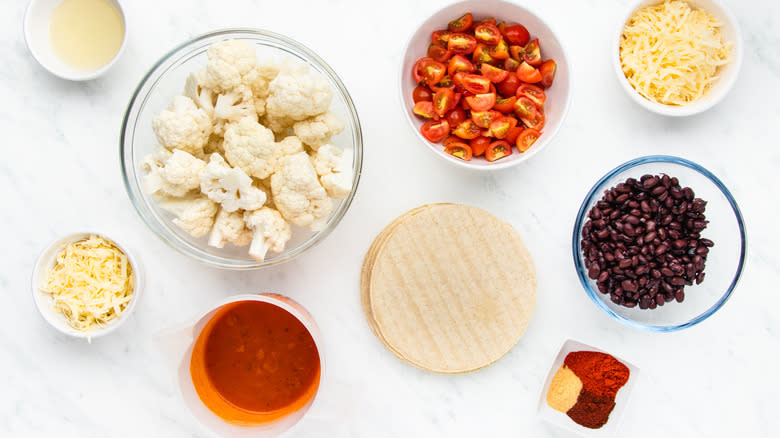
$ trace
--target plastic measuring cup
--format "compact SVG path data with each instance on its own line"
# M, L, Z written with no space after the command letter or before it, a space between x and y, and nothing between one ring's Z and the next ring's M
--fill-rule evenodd
M320 331L311 315L299 304L290 298L275 294L247 294L231 297L219 303L195 321L162 331L157 336L158 345L176 369L176 377L179 389L184 402L195 418L207 428L220 436L261 438L278 436L300 421L312 405L320 388L320 381L316 383L314 394L302 407L276 419L259 424L239 426L229 423L218 416L205 406L195 390L190 369L190 362L196 341L204 328L221 307L231 303L247 301L256 301L272 304L287 311L300 321L311 335L320 354L320 376L325 376L325 371Z

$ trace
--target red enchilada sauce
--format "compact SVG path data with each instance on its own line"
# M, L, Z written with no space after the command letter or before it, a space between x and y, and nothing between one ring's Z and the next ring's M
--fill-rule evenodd
M272 304L258 301L242 301L222 306L207 324L199 337L193 350L191 370L196 390L206 406L225 420L234 423L256 424L274 420L299 409L307 404L316 392L320 376L320 357L313 338L304 325L294 316L284 309Z

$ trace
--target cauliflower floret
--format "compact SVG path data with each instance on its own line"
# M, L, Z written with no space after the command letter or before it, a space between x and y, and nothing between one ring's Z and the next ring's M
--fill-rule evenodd
M247 117L251 117L257 120L254 100L250 91L247 87L241 86L227 93L218 95L214 110L214 132L220 135L224 133L230 123L238 122L240 120Z
M216 102L217 95L209 88L204 86L205 78L205 69L203 69L196 73L191 73L188 77L185 84L184 95L192 99L197 106L205 112L209 117L213 117L214 110L214 106Z
M280 69L279 65L272 61L266 61L255 68L245 75L243 76L244 82L251 90L255 97L266 98L270 94L269 86L270 82L279 74Z
M266 101L266 112L276 120L287 119L299 121L325 112L330 105L332 97L332 91L329 83L324 78L303 69L293 70L282 70L269 84L269 95Z
M229 212L223 208L218 211L208 242L208 245L219 248L223 248L226 243L231 243L237 246L245 246L251 242L253 235L252 231L245 226L244 219L244 215L242 211L237 211Z
M278 143L279 152L281 156L292 155L303 151L303 145L299 138L295 136L287 136Z
M315 170L320 177L320 182L330 197L337 199L343 199L349 194L352 188L352 180L353 178L352 165L353 158L351 150L342 150L330 144L327 144L319 148L313 159L313 163Z
M248 74L253 70L257 68L258 64L255 48L252 44L245 41L237 40L226 40L209 45L207 52L207 56L210 62L220 60L230 65L242 77Z
M194 237L200 237L208 234L214 223L215 216L219 206L205 196L199 194L191 197L176 199L169 199L159 204L163 208L177 216L172 222Z
M158 161L155 156L159 158L165 155L159 151L147 157L144 161L144 170L148 171L143 180L144 191L150 194L177 197L183 196L200 185L199 174L207 167L205 162L184 151L176 149L162 161Z
M252 210L261 208L266 200L265 193L253 185L252 178L238 168L231 168L220 155L215 153L211 155L210 161L200 176L200 190L213 201L221 204L223 211L233 212L239 209Z
M243 76L243 82L252 92L255 109L258 116L264 115L266 111L266 99L269 94L269 83L278 75L279 71L278 65L271 61L269 61L259 65L248 73Z
M284 219L278 211L269 207L260 208L262 209L244 213L244 221L247 227L253 230L253 236L249 251L249 255L259 262L263 262L266 254L269 249L277 253L284 250L286 242L290 240L292 234L290 226Z
M219 93L227 92L241 85L244 77L252 73L257 67L257 59L254 47L249 43L237 40L229 40L212 44L207 51L208 62L203 75L203 85Z
M239 168L249 175L262 179L267 177L275 170L279 155L273 132L258 123L254 117L247 117L242 119L236 124L231 124L225 133L224 147L226 160L233 166Z
M212 131L212 124L209 115L203 110L197 107L190 97L182 96L175 96L170 107L162 112L152 120L152 126L160 144L169 149L180 149L194 155L200 154Z
M331 137L337 135L342 132L345 126L344 122L334 113L329 111L314 117L298 122L293 125L293 130L298 138L312 149L316 151L321 146L327 143Z
M331 200L317 178L317 174L308 156L304 151L293 155L286 156L281 159L279 169L271 176L271 187L276 207L283 217L298 226L309 226L316 231L323 225L323 221L333 209Z

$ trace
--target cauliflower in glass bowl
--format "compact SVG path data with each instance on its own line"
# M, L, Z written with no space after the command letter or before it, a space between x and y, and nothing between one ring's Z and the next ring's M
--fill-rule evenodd
M120 158L125 185L136 210L152 231L173 248L201 262L226 269L252 269L270 266L295 258L325 238L345 214L357 189L362 163L362 135L357 113L347 90L330 67L309 49L283 36L259 30L221 30L194 38L166 54L140 82L127 108L120 136Z

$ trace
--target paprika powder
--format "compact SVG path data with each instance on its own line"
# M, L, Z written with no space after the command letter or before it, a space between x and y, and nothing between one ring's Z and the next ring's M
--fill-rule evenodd
M604 353L589 351L570 352L564 360L564 364L574 372L580 379L585 390L599 396L607 396L611 398L615 397L619 389L627 382L630 372L627 366L620 362L612 356Z

